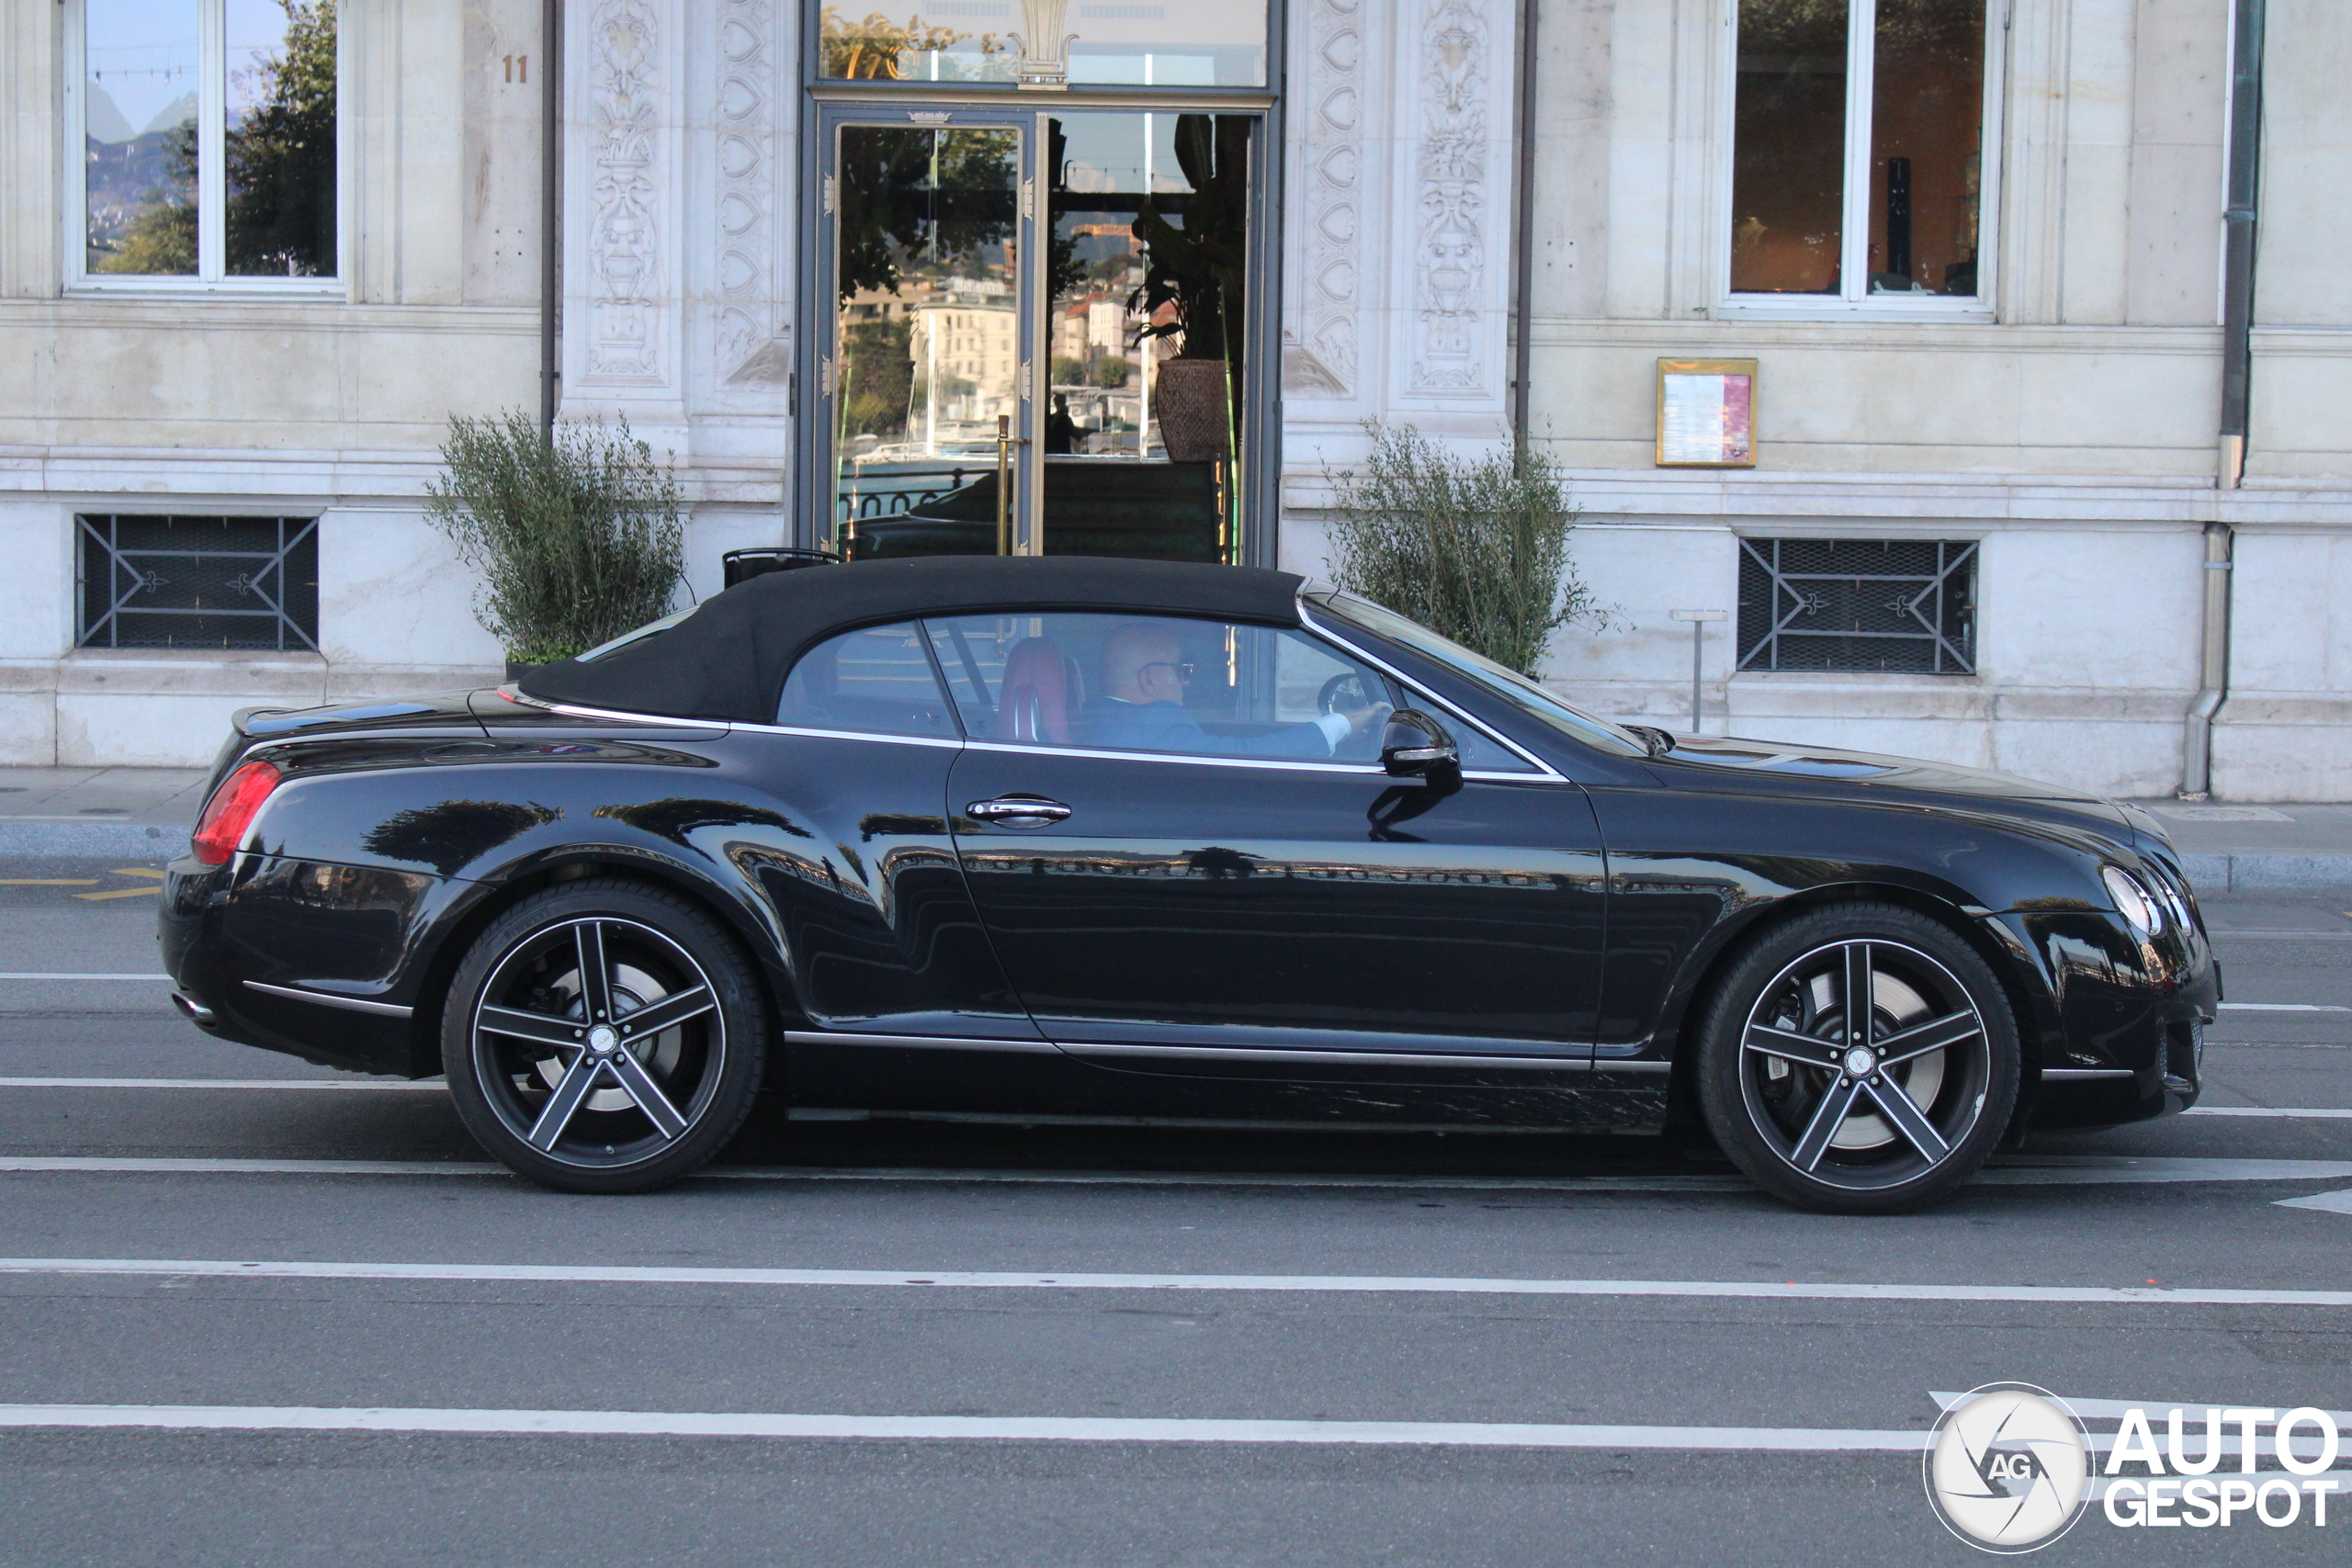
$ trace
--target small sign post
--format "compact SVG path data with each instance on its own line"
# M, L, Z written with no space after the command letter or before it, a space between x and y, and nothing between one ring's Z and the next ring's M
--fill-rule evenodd
M1723 610L1677 610L1670 611L1671 619L1691 623L1692 632L1691 697L1690 701L1691 732L1695 735L1701 732L1702 711L1702 670L1703 630L1705 623L1725 621L1729 614Z

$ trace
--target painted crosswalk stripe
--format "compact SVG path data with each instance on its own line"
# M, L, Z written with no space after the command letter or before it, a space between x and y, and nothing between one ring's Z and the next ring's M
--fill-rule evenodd
M2222 1002L2217 1005L2222 1010L2328 1013L2352 1012L2352 1005L2238 1002Z
M2352 1291L2181 1287L1747 1280L1716 1280L978 1270L896 1270L843 1269L164 1258L0 1258L0 1276L305 1280L797 1288L1476 1295L1782 1301L1960 1302L1985 1303L2352 1307Z

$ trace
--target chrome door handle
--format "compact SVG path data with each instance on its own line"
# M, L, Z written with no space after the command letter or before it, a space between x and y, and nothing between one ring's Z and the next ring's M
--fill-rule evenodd
M970 802L966 808L966 815L974 819L1014 829L1035 829L1059 822L1072 816L1072 807L1043 797L1015 795Z

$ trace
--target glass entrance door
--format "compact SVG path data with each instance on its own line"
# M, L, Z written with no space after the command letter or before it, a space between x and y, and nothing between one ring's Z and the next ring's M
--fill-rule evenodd
M854 559L930 554L1048 553L1212 561L1240 559L1247 478L1253 464L1251 311L1258 257L1259 115L1091 107L1054 113L920 112L878 124L867 110L835 110L825 176L826 301L834 318L818 376L830 479L827 542Z

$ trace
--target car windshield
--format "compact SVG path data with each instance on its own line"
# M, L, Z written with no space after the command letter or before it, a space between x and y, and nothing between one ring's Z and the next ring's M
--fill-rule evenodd
M1340 619L1440 664L1529 716L1581 743L1615 754L1637 757L1649 756L1649 748L1636 736L1607 721L1582 713L1537 682L1376 604L1350 594L1332 592L1309 595L1310 601Z

